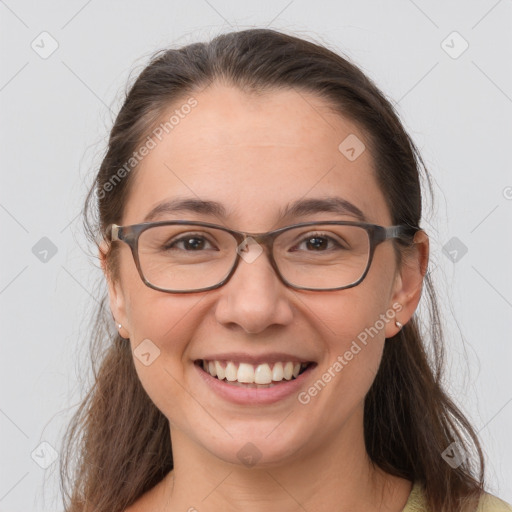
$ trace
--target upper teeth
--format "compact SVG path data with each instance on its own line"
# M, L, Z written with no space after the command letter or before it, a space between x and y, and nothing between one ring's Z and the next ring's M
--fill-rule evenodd
M255 365L244 363L235 363L231 361L226 363L219 361L210 361L202 360L203 370L208 372L211 376L216 377L221 380L225 379L231 382L237 381L241 383L269 384L274 381L290 380L294 377L297 377L302 367L306 367L307 363L280 362L274 363L271 369L271 364L266 363Z

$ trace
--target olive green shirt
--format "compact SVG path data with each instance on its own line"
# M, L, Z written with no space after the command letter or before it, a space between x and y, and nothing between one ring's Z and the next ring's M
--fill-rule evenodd
M422 486L418 483L414 483L413 487L403 512L430 512L426 505L425 499ZM487 493L481 498L477 512L512 512L512 506L492 495Z

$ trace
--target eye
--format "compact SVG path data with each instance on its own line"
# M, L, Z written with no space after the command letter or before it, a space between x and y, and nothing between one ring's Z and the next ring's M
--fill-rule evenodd
M330 236L325 233L312 233L303 238L301 242L297 246L293 247L293 250L300 249L303 243L309 252L321 252L329 250L338 249L344 249L348 248L337 240Z
M199 252L205 249L215 249L215 247L203 236L191 233L180 237L181 238L171 240L164 245L163 249L168 250L175 249L188 251L193 252Z

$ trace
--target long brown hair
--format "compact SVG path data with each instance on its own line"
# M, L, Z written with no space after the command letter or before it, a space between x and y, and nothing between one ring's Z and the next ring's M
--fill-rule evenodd
M323 46L274 30L252 29L219 35L211 41L157 52L130 88L111 131L107 150L86 201L85 226L92 239L105 234L108 224L119 223L136 167L119 173L171 105L216 81L221 81L249 92L287 88L313 93L322 98L337 112L359 126L374 159L378 182L386 198L393 223L420 227L422 208L422 180L431 188L430 178L417 148L404 129L394 108L369 78L345 58ZM392 341L386 343L380 368L365 401L364 428L366 448L373 463L389 473L422 484L430 510L437 512L460 512L473 509L484 488L484 459L476 433L464 415L442 388L444 351L440 317L431 277L426 274L423 299L427 302L426 332L421 333L416 314ZM105 296L98 311L91 348L94 382L73 418L63 441L61 460L61 483L67 512L110 512L123 510L160 481L174 467L168 420L148 397L137 376L129 343L114 332ZM465 452L464 462L454 469L440 455L454 442ZM107 255L108 271L116 274L115 243Z

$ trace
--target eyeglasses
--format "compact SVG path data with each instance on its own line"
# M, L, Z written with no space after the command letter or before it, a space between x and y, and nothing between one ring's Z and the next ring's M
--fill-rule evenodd
M241 259L251 264L263 251L267 253L271 266L284 284L295 289L318 291L329 291L346 289L359 285L368 273L376 246L389 239L398 239L404 243L411 243L412 238L419 228L403 225L384 227L367 223L343 221L308 222L284 227L265 233L247 233L204 222L178 220L146 223L124 226L113 224L109 227L110 242L121 241L129 245L140 277L148 287L167 293L189 293L216 289L227 283L234 273Z

